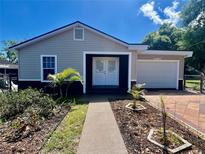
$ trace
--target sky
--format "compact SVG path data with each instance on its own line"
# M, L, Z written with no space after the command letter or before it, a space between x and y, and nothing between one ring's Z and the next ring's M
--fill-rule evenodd
M77 20L82 22L116 37L130 43L141 43L147 34L158 29L161 24L166 23L170 23L177 26L180 22L179 14L182 7L186 0L0 0L0 41L5 40L13 40L22 41L34 37L70 23L77 21Z

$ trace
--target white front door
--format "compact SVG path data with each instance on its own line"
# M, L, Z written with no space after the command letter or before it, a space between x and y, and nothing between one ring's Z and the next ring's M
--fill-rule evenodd
M92 84L95 86L100 85L98 86L103 85L112 86L118 86L119 84L119 58L117 57L93 57L93 75L93 79Z

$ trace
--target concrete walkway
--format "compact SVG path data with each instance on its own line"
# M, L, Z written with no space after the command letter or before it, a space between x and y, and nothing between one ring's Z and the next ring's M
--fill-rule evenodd
M111 108L109 103L106 99L98 100L99 101L92 99L94 100L90 102L88 109L85 122L78 149L77 154L127 154L127 151L123 140L116 122Z

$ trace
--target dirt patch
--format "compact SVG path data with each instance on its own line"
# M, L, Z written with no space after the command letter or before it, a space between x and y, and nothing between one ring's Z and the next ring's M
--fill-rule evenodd
M27 137L21 139L16 142L5 142L3 133L5 128L2 126L0 126L0 132L3 134L0 134L0 153L6 154L21 153L31 153L33 154L38 153L43 144L49 135L49 134L59 123L65 116L69 110L70 108L70 106L63 106L58 114L56 114L47 119L41 124L39 129L35 131L30 135Z
M121 132L123 138L128 151L130 154L135 153L139 153L139 154L143 153L150 154L159 154L163 153L162 149L148 141L147 137L151 128L161 128L162 125L161 120L161 116L160 112L146 103L142 103L147 109L143 111L138 112L134 112L127 109L125 107L129 102L130 104L130 100L114 100L116 101L111 101L111 106L115 116L117 122ZM181 154L187 154L189 153L194 154L198 154L203 151L204 153L205 149L205 141L200 138L194 134L174 120L168 117L167 120L167 127L173 131L192 144L193 144L192 149L189 149L185 151L181 152Z

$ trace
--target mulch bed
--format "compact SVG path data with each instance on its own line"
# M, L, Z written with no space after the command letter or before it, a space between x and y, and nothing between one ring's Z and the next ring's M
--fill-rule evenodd
M136 153L142 154L140 153L151 154L159 154L163 153L162 149L148 141L147 137L151 128L161 128L162 124L161 119L161 115L159 111L146 103L142 103L147 109L143 111L135 112L125 108L125 107L129 102L130 104L130 100L112 100L111 102L111 106L113 111L120 130L126 146L129 154ZM198 154L201 152L205 152L205 141L197 136L180 124L174 120L168 117L167 120L167 127L172 130L186 140L192 144L193 144L192 148L185 151L179 152L182 154Z
M7 142L3 141L3 134L0 134L0 153L5 154L24 153L26 154L31 153L33 154L38 153L42 146L49 136L49 135L56 127L61 121L63 119L70 109L70 106L63 106L58 114L56 114L45 120L41 125L39 130L34 132L31 136L24 138L16 142ZM1 132L3 128L0 124L0 132Z

